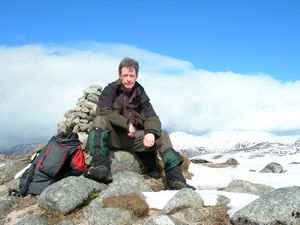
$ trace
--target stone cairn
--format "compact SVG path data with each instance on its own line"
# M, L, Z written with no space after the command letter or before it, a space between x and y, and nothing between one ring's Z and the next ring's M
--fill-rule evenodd
M64 115L65 121L58 122L58 132L62 132L71 131L78 133L80 141L83 143L83 148L85 148L87 140L88 134L90 130L93 120L95 117L97 105L102 89L99 85L94 84L83 90L83 97L79 98L76 104L76 107L67 111Z

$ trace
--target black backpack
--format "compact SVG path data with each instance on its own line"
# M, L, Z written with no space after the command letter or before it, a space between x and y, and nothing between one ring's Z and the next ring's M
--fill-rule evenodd
M81 175L87 168L87 166L85 163L83 153L79 139L77 134L73 132L68 133L61 133L51 138L46 146L36 155L31 164L29 168L25 170L25 171L20 178L19 188L20 186L20 195L25 196L28 194L39 195L46 187L59 180L70 175L77 176Z

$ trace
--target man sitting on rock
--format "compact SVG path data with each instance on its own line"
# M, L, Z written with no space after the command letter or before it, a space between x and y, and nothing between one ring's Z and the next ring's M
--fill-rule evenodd
M144 89L137 81L139 69L139 65L137 61L129 58L124 58L120 63L118 68L119 76L118 80L109 84L105 87L100 96L96 114L88 140L89 149L93 156L91 166L84 174L85 177L93 179L100 182L107 183L112 182L111 165L111 161L109 157L110 148L117 150L126 150L135 152L156 151L160 151L164 165L167 189L176 190L184 188L196 189L187 184L181 169L182 159L178 153L174 150L167 131L161 129L161 123L159 118L155 112Z

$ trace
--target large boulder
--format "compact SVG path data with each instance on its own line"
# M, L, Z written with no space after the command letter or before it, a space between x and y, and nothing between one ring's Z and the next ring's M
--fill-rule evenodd
M133 224L133 223L135 219L134 215L129 211L124 209L116 208L99 208L98 210L92 211L89 212L88 216L86 216L89 225L110 225L108 224L114 225L112 224L119 225L126 225Z
M124 224L119 222L118 218L113 218L114 214L125 217L124 221L130 221L135 218L134 214L138 214L136 208L138 207L133 205L138 203L145 205L146 203L143 196L141 192L147 192L152 191L150 187L145 181L142 176L136 173L129 171L125 171L125 172L117 174L113 176L114 181L109 185L107 189L100 193L98 197L93 200L83 211L84 216L89 222L89 224L96 224L97 218L99 218L99 214L108 213L108 208L103 208L109 205L112 207L116 199L120 201L120 205L119 205L122 209L112 211L110 217L106 214L105 218L106 221L115 221L107 224ZM128 205L131 203L123 203L128 200L128 199L132 199L132 205ZM147 211L147 207L145 207L145 211Z
M272 162L268 164L259 172L266 173L282 173L284 171L282 166L278 163L274 162Z
M14 206L18 199L16 198L18 197L10 196L1 196L0 199L0 212L1 214L8 210L13 206Z
M39 198L39 206L45 209L52 209L57 211L65 215L70 213L79 206L81 206L89 197L92 193L96 192L100 192L107 188L107 185L85 178L81 177L76 177L72 176L61 180L47 187L42 193Z
M228 184L228 186L223 190L226 191L231 192L246 193L258 195L260 196L268 192L273 190L274 188L270 186L262 184L252 183L247 181L241 180L233 180L233 181Z
M300 187L286 187L271 191L251 203L238 211L232 216L232 223L235 225L273 225L277 224L300 225Z
M142 163L137 156L133 153L126 151L111 151L110 156L110 157L112 160L111 171L112 169L112 174L116 174L120 172L129 171L131 171L137 173L142 174L143 167Z
M139 191L144 192L151 191L151 189L150 187L142 175L139 174L131 171L124 171L112 176L114 180L114 182L113 183L109 185L108 189L106 191L117 189L121 190L122 189L127 189L133 191Z
M18 172L21 170L30 163L30 159L29 158L25 158L21 160L19 159L11 159L1 160L0 163L0 185L4 184L4 183L9 181L13 179L17 172Z
M200 209L201 208L204 206L204 202L200 195L194 191L190 189L185 188L180 190L167 202L168 203L164 206L163 211L167 214L171 214L175 212L184 208Z

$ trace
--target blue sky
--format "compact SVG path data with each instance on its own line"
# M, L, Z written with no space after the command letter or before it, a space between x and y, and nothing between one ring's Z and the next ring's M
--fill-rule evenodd
M267 73L283 81L294 80L298 79L300 72L300 2L296 0L254 0L248 1L222 0L159 0L150 1L142 0L128 0L124 1L114 0L109 1L93 0L54 0L50 1L30 0L1 0L0 5L0 45L19 45L33 43L68 43L77 40L127 44L140 48L191 62L195 67L213 71L231 71L241 73Z
M183 1L173 0L150 1L140 0L116 1L75 0L71 1L9 0L1 0L0 5L0 114L1 121L0 132L0 149L17 144L45 141L56 132L58 121L64 120L64 113L75 106L78 98L82 97L82 90L92 84L99 84L104 87L108 83L117 78L117 67L121 59L127 56L137 59L140 63L141 68L138 80L146 89L165 129L170 132L181 131L199 135L217 131L264 131L282 135L291 134L300 135L300 78L300 1L292 0L261 0L243 1L187 0ZM13 122L19 126L12 126Z

